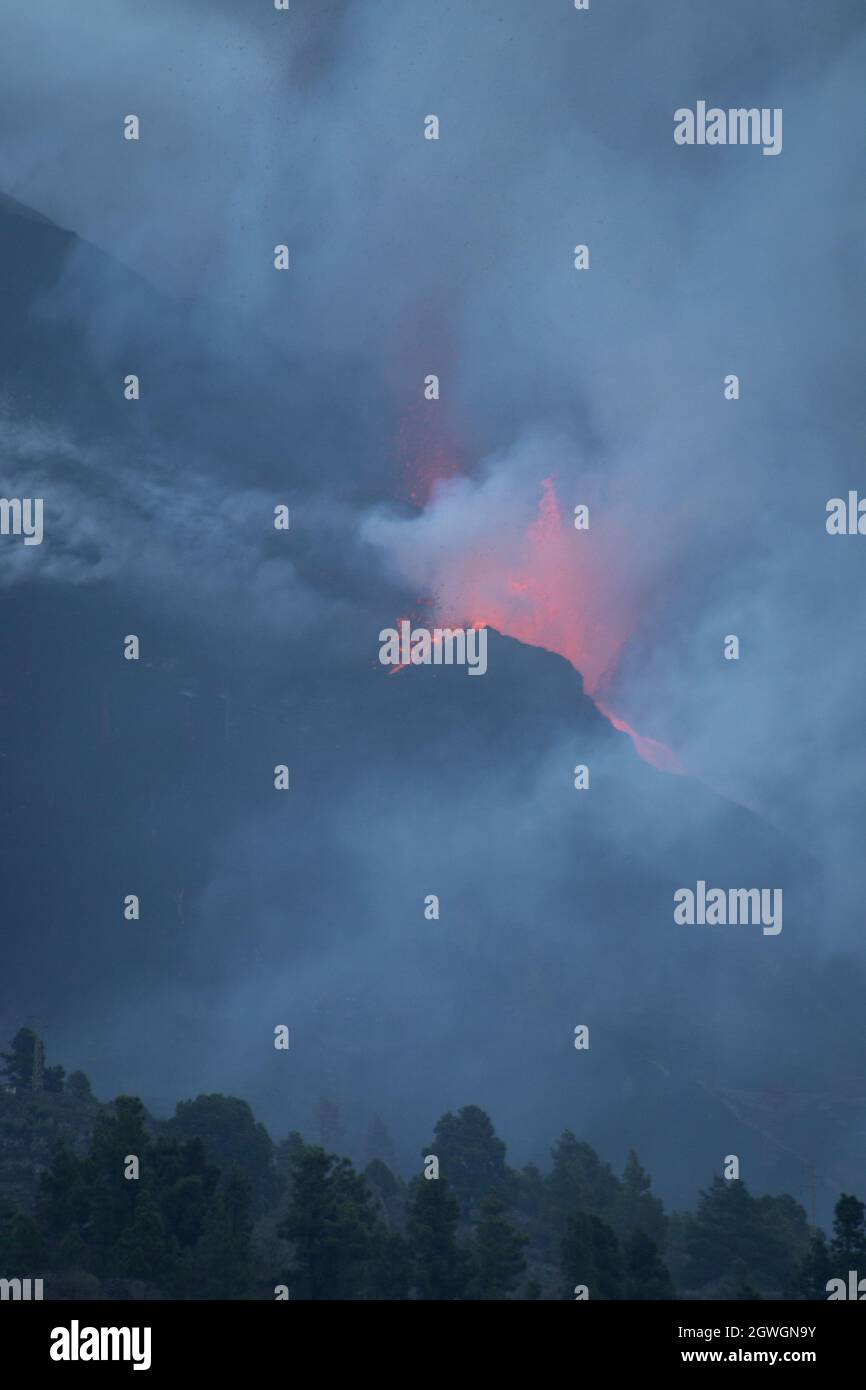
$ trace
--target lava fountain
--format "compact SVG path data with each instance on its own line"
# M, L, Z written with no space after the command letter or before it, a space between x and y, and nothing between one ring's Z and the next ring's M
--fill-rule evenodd
M481 481L459 476L436 481L417 516L410 520L379 518L369 526L369 538L387 550L399 571L433 596L429 603L439 625L489 626L528 645L541 647L564 656L582 676L586 693L615 728L629 735L640 757L665 772L683 772L676 755L661 742L640 734L610 707L610 687L623 650L633 632L640 601L633 566L612 564L612 557L630 554L631 537L615 518L615 509L594 508L589 529L576 530L562 515L553 476L543 477L535 516L528 521L525 501L522 522L516 521L515 478L500 468ZM525 482L520 481L519 494L526 499Z

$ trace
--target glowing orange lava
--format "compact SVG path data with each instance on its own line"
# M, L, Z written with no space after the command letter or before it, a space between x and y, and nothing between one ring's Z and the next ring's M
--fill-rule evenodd
M625 733L629 736L642 759L660 770L680 775L685 775L682 765L676 754L662 742L637 733L627 722L617 717L597 699L593 697L595 705L617 730Z
M528 645L544 648L564 656L582 676L585 690L612 725L630 737L640 757L662 771L683 773L676 755L661 742L640 734L608 707L609 687L624 646L631 635L640 600L627 576L630 567L616 565L617 554L627 554L631 538L598 509L594 509L590 529L577 531L562 515L552 476L543 479L536 518L520 532L497 524L485 525L470 546L451 545L433 565L435 588L432 604L439 626L489 626ZM448 498L449 483L427 505L435 508Z

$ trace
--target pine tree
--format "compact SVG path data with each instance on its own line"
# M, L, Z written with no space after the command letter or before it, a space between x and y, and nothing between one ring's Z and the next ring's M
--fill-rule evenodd
M622 1273L618 1243L614 1232L602 1219L592 1213L576 1212L568 1218L562 1244L562 1269L564 1280L564 1297L572 1299L576 1285L586 1285L590 1299L615 1300L622 1296Z
M168 1232L181 1248L192 1247L197 1243L204 1229L212 1201L200 1174L188 1173L163 1186L157 1177L156 1184L160 1193L160 1207Z
M200 1140L206 1147L209 1160L225 1172L234 1167L245 1176L250 1183L254 1199L261 1204L275 1200L278 1187L274 1161L274 1145L265 1127L256 1120L248 1103L238 1098L218 1093L200 1095L193 1100L178 1103L174 1115L165 1127L167 1135L182 1142Z
M134 1097L122 1096L114 1102L113 1111L103 1111L98 1115L89 1152L84 1164L83 1178L87 1191L89 1209L85 1237L94 1254L96 1273L113 1273L112 1249L134 1220L136 1203L142 1189L142 1179L125 1178L126 1159L132 1154L138 1158L143 1180L147 1184L150 1140L145 1127L145 1112L141 1101Z
M156 1202L148 1192L143 1192L136 1204L132 1221L124 1227L113 1248L111 1265L108 1271L111 1275L134 1279L161 1287L169 1277L171 1254L164 1223Z
M28 1028L21 1028L10 1042L10 1052L0 1054L4 1064L3 1073L6 1084L14 1087L18 1091L32 1091L35 1054L38 1041L37 1034Z
M668 1270L661 1258L655 1241L642 1231L636 1229L628 1240L624 1253L625 1275L625 1298L631 1300L667 1300L675 1298L675 1290Z
M497 1195L491 1192L478 1203L479 1218L471 1254L474 1270L471 1288L472 1297L479 1300L490 1301L506 1299L526 1267L524 1248L528 1242L527 1238L505 1219L506 1203Z
M407 1223L407 1233L412 1253L414 1287L418 1298L424 1300L458 1300L465 1297L469 1273L467 1253L458 1246L456 1235L460 1212L459 1204L446 1179L426 1179L418 1176L411 1184Z
M71 1232L78 1232L88 1219L90 1205L86 1188L83 1162L65 1145L59 1144L55 1148L50 1165L41 1176L36 1208L38 1219L49 1240L60 1241Z
M845 1278L850 1270L861 1271L866 1276L866 1207L856 1196L842 1194L836 1203L834 1210L833 1235L830 1245L830 1259L834 1276Z
M21 1271L21 1277L38 1277L44 1265L46 1250L44 1238L35 1219L28 1213L15 1209L5 1220L0 1220L0 1258L8 1270Z
M94 1100L90 1082L86 1074L80 1070L75 1070L66 1078L66 1088L69 1093L84 1101L90 1101Z
M804 1254L808 1240L805 1212L791 1197L753 1199L741 1180L725 1180L715 1175L709 1189L701 1193L696 1212L684 1220L686 1257L682 1280L687 1291L710 1290L713 1297L735 1297L740 1285L777 1298Z
M555 1258L561 1243L563 1229L574 1212L590 1213L600 1217L608 1226L614 1227L620 1202L620 1184L613 1172L589 1144L577 1140L572 1132L565 1130L553 1148L553 1169L544 1183L540 1215L543 1245L548 1256Z
M364 1176L374 1208L386 1225L392 1227L402 1225L405 1202L405 1185L402 1179L397 1178L381 1160L375 1159L364 1169Z
M399 1232L378 1224L371 1246L371 1256L368 1262L366 1285L369 1298L379 1300L403 1300L407 1298L411 1284L412 1264L411 1251L407 1241Z
M479 1106L470 1105L461 1108L457 1115L448 1112L437 1121L431 1147L426 1151L439 1157L440 1170L460 1204L463 1215L469 1217L478 1201L489 1191L502 1193L506 1187L508 1172L505 1162L506 1145L497 1137L491 1120Z
M755 1201L755 1209L758 1219L762 1247L763 1283L769 1294L789 1296L792 1279L807 1253L810 1240L809 1222L804 1207L788 1193L775 1196L762 1196Z
M249 1297L253 1277L252 1252L251 1184L238 1169L232 1169L223 1180L219 1190L205 1217L203 1232L192 1257L198 1277L196 1281L200 1297L208 1299L241 1300Z
M274 1154L274 1170L277 1183L280 1188L285 1188L290 1176L292 1157L304 1151L305 1145L302 1135L297 1131L291 1131L286 1137L277 1144Z
M667 1222L661 1200L651 1193L651 1178L642 1167L634 1149L629 1149L627 1160L622 1174L617 1213L616 1228L625 1240L637 1231L641 1231L660 1247L665 1242Z
M811 1237L807 1251L798 1268L795 1275L792 1292L795 1298L811 1301L824 1301L828 1298L826 1286L832 1274L830 1254L826 1237L821 1230L816 1230Z
M544 1201L544 1177L536 1164L529 1163L515 1175L510 1187L513 1205L528 1221L536 1222Z
M11 1051L0 1055L4 1064L3 1071L5 1082L19 1092L44 1090L53 1093L62 1092L64 1085L65 1069L58 1065L48 1067L44 1066L44 1046L40 1037L30 1028L21 1028L10 1043Z
M320 1147L305 1146L289 1159L291 1194L287 1213L278 1233L292 1243L294 1254L289 1276L291 1298L317 1300L336 1300L364 1297L370 1265L375 1259L379 1237L378 1224L363 1177L355 1173L349 1160L327 1153Z

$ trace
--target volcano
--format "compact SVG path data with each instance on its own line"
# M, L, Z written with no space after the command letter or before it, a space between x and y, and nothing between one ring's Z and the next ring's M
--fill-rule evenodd
M863 1140L847 1104L827 1107L828 1072L839 1068L840 1095L851 1096L863 1071L862 971L821 951L822 881L807 849L687 776L673 777L637 756L632 738L603 713L602 669L628 629L614 626L582 675L583 648L560 653L555 619L506 636L489 605L465 616L487 625L487 671L473 680L460 667L426 666L391 673L378 662L377 636L407 599L356 541L357 520L385 494L375 471L383 443L364 389L334 405L334 370L281 356L281 390L274 391L274 347L209 309L171 301L70 234L7 204L0 208L0 261L8 305L5 357L7 465L45 481L45 540L4 588L4 633L20 679L4 680L2 762L7 798L1 882L11 934L3 969L2 1024L11 1036L23 1007L51 1021L50 1047L90 1073L99 1093L137 1092L157 1111L163 1097L233 1087L281 1135L298 1124L324 1090L336 1098L350 1130L380 1111L399 1144L448 1109L475 1102L493 1113L517 1159L540 1159L565 1125L618 1161L633 1144L667 1201L688 1201L733 1152L750 1189L797 1187L802 1161L815 1161L830 1185L856 1187ZM725 889L784 890L785 930L777 937L677 925L673 894L702 880ZM806 1099L768 1111L728 1104L729 1096L779 1093ZM291 1027L291 1070L273 1070L272 1026ZM138 931L123 928L120 905L134 891L143 905ZM275 536L272 507L292 503L292 531ZM140 374L142 401L123 402L123 375ZM140 635L142 660L122 659L125 634ZM290 791L274 791L273 767L290 767ZM578 1024L590 1030L587 1050L572 1046ZM589 786L576 790L575 767L588 768ZM437 920L423 913L430 894L439 899Z

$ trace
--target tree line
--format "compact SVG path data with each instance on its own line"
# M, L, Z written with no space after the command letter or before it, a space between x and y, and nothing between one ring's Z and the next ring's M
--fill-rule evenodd
M392 1142L381 1119L373 1118L363 1171L323 1143L310 1143L295 1131L276 1145L243 1100L216 1094L179 1103L172 1120L154 1122L139 1099L125 1095L104 1106L94 1100L86 1076L45 1066L38 1037L22 1028L2 1058L6 1108L0 1112L0 1193L3 1189L3 1114L18 1130L35 1124L52 1098L64 1094L93 1109L87 1144L57 1143L31 1204L0 1197L0 1277L44 1277L47 1297L352 1300L447 1300L755 1298L827 1299L827 1281L855 1270L866 1277L866 1207L854 1194L839 1196L830 1235L810 1228L804 1208L790 1195L754 1197L742 1182L714 1177L691 1212L666 1212L633 1149L619 1175L586 1143L566 1129L554 1145L547 1173L534 1164L512 1169L490 1117L475 1104L441 1116L410 1180L395 1171ZM323 1098L316 1113L322 1139L341 1136L337 1106Z

